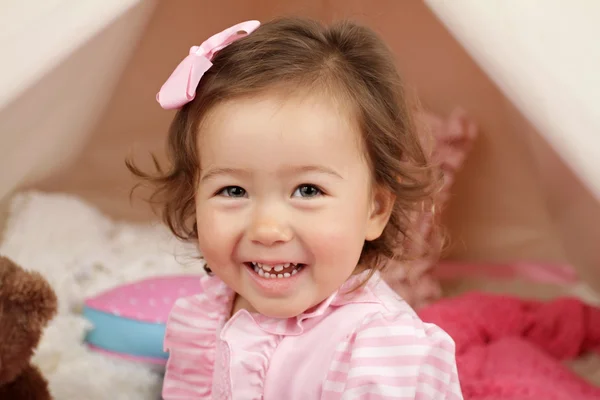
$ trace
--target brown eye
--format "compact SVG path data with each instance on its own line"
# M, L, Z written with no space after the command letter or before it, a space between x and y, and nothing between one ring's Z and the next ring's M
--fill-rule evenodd
M294 193L295 196L298 196L306 198L314 197L319 195L323 193L322 192L319 188L314 185L309 184L305 184L299 186Z
M246 195L246 191L242 188L238 186L230 186L221 190L219 193L224 196L229 197L243 197Z

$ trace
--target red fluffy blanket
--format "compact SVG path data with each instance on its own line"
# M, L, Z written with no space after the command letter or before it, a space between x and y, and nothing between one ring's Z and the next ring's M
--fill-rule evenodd
M462 389L466 400L600 400L600 388L594 387L569 370L561 361L576 357L587 351L600 351L600 310L573 298L563 298L548 302L528 300L507 296L478 293L470 293L454 298L447 298L419 310L420 317L425 321L435 323L447 331L455 339L457 362Z

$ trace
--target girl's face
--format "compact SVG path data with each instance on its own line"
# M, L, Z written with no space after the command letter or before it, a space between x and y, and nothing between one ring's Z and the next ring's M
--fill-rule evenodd
M250 310L272 317L286 318L298 315L323 301L341 286L355 269L365 240L373 240L380 236L389 218L393 202L389 193L371 186L371 175L366 161L361 152L359 132L338 106L319 97L293 97L284 100L274 96L242 99L220 104L213 109L201 128L198 145L201 168L196 198L199 247L211 270L243 299Z

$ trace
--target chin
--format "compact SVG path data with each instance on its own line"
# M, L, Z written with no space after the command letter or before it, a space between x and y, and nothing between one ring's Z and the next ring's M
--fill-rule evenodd
M261 302L263 304L253 304L253 306L257 312L265 316L272 318L284 319L296 317L304 312L311 307L306 307L289 305L285 307L281 306L281 299L274 304L265 304Z

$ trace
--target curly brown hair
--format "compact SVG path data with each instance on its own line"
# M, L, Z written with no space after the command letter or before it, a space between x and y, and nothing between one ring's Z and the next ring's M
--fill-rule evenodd
M195 99L178 110L169 128L167 153L170 161L169 170L162 170L154 157L157 173L144 173L129 160L125 163L133 174L155 186L150 202L160 205L163 220L177 237L186 241L197 239L197 227L195 221L195 193L199 170L199 162L196 145L202 121L211 109L224 100L253 96L270 91L295 94L299 91L323 91L350 106L362 136L362 144L375 183L389 190L396 198L389 222L378 240L365 241L358 265L381 270L389 258L404 260L409 258L406 243L412 234L411 223L415 214L423 211L425 205L432 205L437 180L416 128L413 113L390 50L372 29L345 20L326 27L314 20L298 18L281 18L263 24L253 32L219 51L213 58L213 65L203 76L197 88Z

